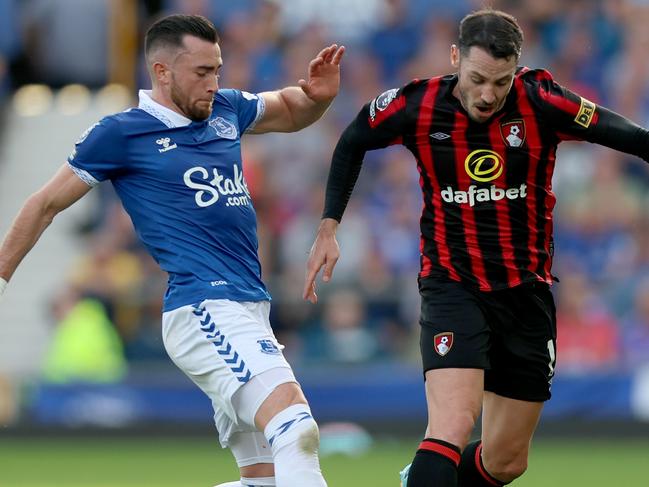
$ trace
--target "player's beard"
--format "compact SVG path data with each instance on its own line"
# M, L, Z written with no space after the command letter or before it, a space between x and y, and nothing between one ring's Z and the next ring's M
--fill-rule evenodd
M502 99L495 104L489 106L489 108L495 108L488 117L484 118L477 118L472 110L472 109L480 113L482 113L478 110L477 106L485 107L485 104L472 104L465 92L458 86L458 91L462 105L472 121L479 123L484 123L486 122L501 109L504 104Z
M174 104L184 113L186 117L193 121L204 121L211 115L212 109L212 103L208 103L199 101L192 102L178 87L178 85L174 82L171 86L171 98Z

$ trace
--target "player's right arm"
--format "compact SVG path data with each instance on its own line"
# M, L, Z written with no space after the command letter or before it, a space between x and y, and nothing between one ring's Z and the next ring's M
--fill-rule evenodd
M365 155L367 151L386 147L400 142L405 123L406 91L415 84L411 84L400 90L388 90L363 107L356 117L341 135L333 154L326 189L324 210L322 220L308 258L303 298L313 303L317 302L315 281L318 274L324 266L323 281L328 283L340 254L339 246L336 240L336 232L360 172Z
M36 243L44 231L50 224L58 213L67 208L86 194L92 188L80 179L70 168L68 164L64 164L49 182L28 198L12 224L0 247L0 278L6 282L0 288L3 288L13 275L19 264Z
M68 160L48 183L28 199L10 228L0 247L0 294L22 260L35 244L57 214L67 208L86 194L96 184L113 176L123 169L127 158L125 149L127 142L121 131L119 122L115 116L109 116L99 121L82 134Z

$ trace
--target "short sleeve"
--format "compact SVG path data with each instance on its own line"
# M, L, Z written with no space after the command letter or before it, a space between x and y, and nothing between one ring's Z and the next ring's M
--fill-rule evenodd
M68 164L77 175L89 185L94 186L105 180L113 178L123 168L126 161L125 153L126 145L117 120L112 117L106 117L92 126L82 134L68 160Z
M265 110L265 104L262 96L244 91L229 89L222 89L218 93L224 96L232 105L236 111L239 122L239 128L241 133L252 130L259 120L263 117Z

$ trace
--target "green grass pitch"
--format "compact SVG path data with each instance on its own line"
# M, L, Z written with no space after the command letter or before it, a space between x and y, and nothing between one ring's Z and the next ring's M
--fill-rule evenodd
M221 450L216 441L203 438L99 439L43 439L3 438L0 432L0 487L208 487L237 478L237 471L229 452ZM514 483L518 487L609 487L649 487L649 440L571 441L541 439L533 447L529 469L525 476ZM357 456L330 455L322 458L322 467L330 487L399 487L398 472L410 459L418 440L410 441L378 440L369 451Z

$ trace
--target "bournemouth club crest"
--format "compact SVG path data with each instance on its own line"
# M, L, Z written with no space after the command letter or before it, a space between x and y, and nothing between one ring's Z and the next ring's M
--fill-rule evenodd
M507 146L515 148L522 146L525 140L526 133L524 120L519 119L504 123L501 124L500 129L503 140Z
M453 332L443 332L445 333L440 333L434 336L434 347L436 352L441 356L445 356L449 352L452 347L453 343Z

